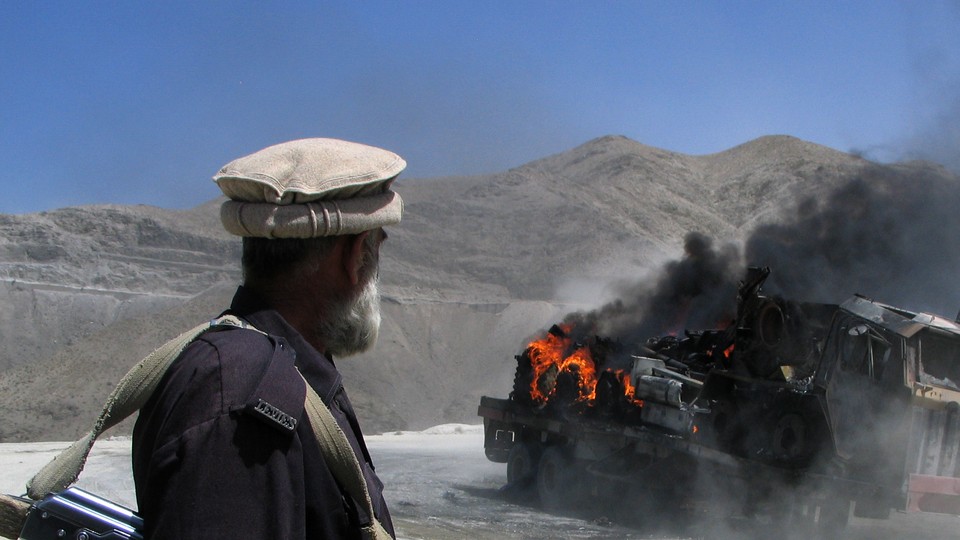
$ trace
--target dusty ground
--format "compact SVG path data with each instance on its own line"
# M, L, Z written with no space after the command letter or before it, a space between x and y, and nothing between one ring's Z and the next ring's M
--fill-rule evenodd
M788 533L774 526L755 527L734 519L718 519L678 526L658 524L652 519L645 525L621 526L600 513L578 517L553 515L543 512L533 504L509 495L501 489L505 481L505 466L486 461L482 448L482 432L479 426L446 425L419 432L402 432L368 437L368 443L379 472L387 487L386 494L401 539L489 539L514 538L527 540L644 538L653 540L690 539L731 540L737 538L785 537ZM853 518L850 526L839 538L858 540L937 540L955 537L960 521L957 517L895 513L888 522ZM129 439L120 438L98 442L78 485L129 506L134 506L134 494L129 469ZM0 491L20 494L27 479L66 443L0 444Z

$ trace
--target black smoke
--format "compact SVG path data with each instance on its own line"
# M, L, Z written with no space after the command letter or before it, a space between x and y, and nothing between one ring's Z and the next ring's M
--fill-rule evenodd
M764 293L801 301L840 303L857 293L913 311L926 311L954 318L960 303L960 178L938 167L915 164L908 166L868 166L824 196L803 196L775 222L757 227L740 248L732 244L719 244L700 232L686 235L683 257L664 266L655 278L621 287L616 293L619 299L591 312L570 314L565 321L574 324L578 335L600 335L628 342L642 342L651 337L692 329L721 328L735 316L737 287L748 266L769 266L773 272L764 287Z
M565 322L573 323L577 333L584 335L595 334L627 342L641 342L650 337L681 331L685 328L709 328L734 318L737 278L742 275L739 250L732 244L716 246L711 238L701 233L693 232L686 235L684 243L684 255L681 259L667 263L655 279L620 286L616 292L618 299L594 311L569 315Z
M766 286L767 291L795 299L824 302L839 302L854 293L860 293L882 302L891 303L911 310L930 311L954 318L960 305L960 178L934 168L870 166L854 179L840 186L822 200L811 197L801 200L783 222L758 227L745 243L744 258L748 264L768 266L774 271Z

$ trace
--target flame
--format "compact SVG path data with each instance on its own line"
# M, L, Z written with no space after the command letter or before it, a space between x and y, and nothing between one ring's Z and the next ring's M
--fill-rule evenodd
M617 370L616 372L617 378L622 381L624 389L624 394L630 402L640 407L643 407L643 400L635 398L635 387L631 380L631 375L622 370Z
M558 325L563 335L550 332L543 338L530 343L526 351L533 370L533 377L530 387L530 396L536 403L546 403L556 392L556 377L563 372L576 376L578 393L577 401L591 405L596 398L596 389L599 378L595 361L588 346L581 346L568 353L574 346L573 340L568 336L572 328L571 324ZM614 373L623 386L625 396L633 403L642 406L642 400L634 399L634 387L630 380L630 374L622 370L608 370Z
M632 383L630 374L627 374L621 370L617 372L618 378L622 374L622 380L625 392L625 395L632 400L635 393L635 387Z
M735 344L731 344L730 346L726 348L723 352L724 358L729 359L734 350L734 348Z
M595 398L597 379L595 364L588 347L580 347L568 355L564 354L572 346L572 339L548 333L545 338L529 343L527 351L534 373L531 389L531 397L538 402L546 402L555 391L555 385L550 385L545 394L541 389L541 383L552 366L559 373L565 372L577 375L579 394L578 401L587 401ZM565 335L573 328L569 325L560 325Z

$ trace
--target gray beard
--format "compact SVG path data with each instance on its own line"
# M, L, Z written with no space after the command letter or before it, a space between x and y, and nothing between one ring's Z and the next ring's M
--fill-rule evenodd
M326 352L339 357L354 355L367 350L373 346L377 339L381 320L378 276L374 275L363 287L360 293L355 299L333 306L327 318L319 323L317 330L326 347Z

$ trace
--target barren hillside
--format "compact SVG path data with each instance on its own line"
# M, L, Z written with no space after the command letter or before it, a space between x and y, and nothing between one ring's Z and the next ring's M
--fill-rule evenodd
M513 358L527 338L579 305L598 304L605 282L644 276L681 252L684 234L697 230L724 241L742 241L759 225L782 221L798 195L822 196L877 165L847 154L785 136L765 137L714 155L690 156L650 147L612 135L499 174L471 177L399 180L396 187L407 203L403 223L391 230L383 255L384 324L378 348L360 357L338 361L367 431L423 427L440 422L473 421L479 394L506 395L513 375ZM188 211L170 211L149 207L92 206L25 215L0 215L0 389L0 441L67 439L86 429L109 390L127 368L170 336L220 312L238 281L239 242L220 229L216 201ZM921 169L939 177L956 178L928 164L879 167L893 176Z

